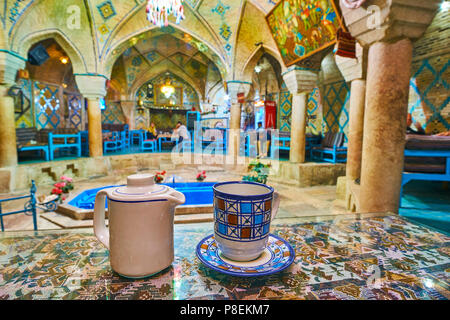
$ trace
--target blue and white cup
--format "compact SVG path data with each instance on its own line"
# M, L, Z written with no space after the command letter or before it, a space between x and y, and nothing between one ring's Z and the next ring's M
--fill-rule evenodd
M272 187L259 183L244 181L234 181L218 183L213 186L214 196L214 233L216 242L220 251L225 257L237 261L249 261L257 259L262 253L266 247L269 235L270 224L276 215L278 210L280 199L278 194Z

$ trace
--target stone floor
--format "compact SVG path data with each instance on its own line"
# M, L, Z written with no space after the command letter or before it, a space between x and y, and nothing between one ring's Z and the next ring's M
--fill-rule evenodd
M336 186L319 186L304 188L293 185L289 185L269 180L268 184L272 185L281 195L281 202L277 220L296 217L306 217L327 216L345 213L344 203L336 199ZM91 224L91 221L80 222L54 212L48 213L39 210L38 227L40 230L51 229L58 229L70 227L86 227ZM126 184L126 175L110 175L75 181L75 188L72 192L73 196L83 190L104 186L122 184ZM21 214L4 217L5 227L6 231L21 230L32 230L33 226L31 217ZM221 181L242 180L242 175L225 170L217 166L210 166L205 168L207 176L206 181ZM197 173L197 169L191 168L185 168L176 170L168 170L167 178L173 175L180 177L185 181L195 181L195 177ZM3 211L21 210L25 201L16 201L3 206ZM52 188L52 184L43 184L37 186L37 195L50 194ZM190 220L197 221L191 216L185 219L188 223ZM13 195L0 195L0 199L10 197ZM212 219L212 214L209 214L207 219L205 221ZM153 173L156 171L144 171L143 172ZM17 193L16 195L22 195L25 193ZM197 217L205 218L205 215Z

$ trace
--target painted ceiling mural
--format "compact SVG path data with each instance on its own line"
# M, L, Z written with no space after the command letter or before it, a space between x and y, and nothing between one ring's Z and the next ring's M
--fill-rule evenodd
M268 23L286 66L290 66L298 61L326 48L332 46L336 41L336 35L341 23L333 0L281 0L277 5L267 16Z

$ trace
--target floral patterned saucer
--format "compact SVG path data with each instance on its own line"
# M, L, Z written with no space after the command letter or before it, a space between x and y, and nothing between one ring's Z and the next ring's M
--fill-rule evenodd
M212 269L222 273L235 276L250 277L269 275L283 270L289 266L294 260L295 256L295 252L289 243L283 239L271 234L270 234L266 248L259 258L253 261L243 262L231 260L222 255L214 239L214 235L210 235L198 243L196 251L198 257L203 264Z

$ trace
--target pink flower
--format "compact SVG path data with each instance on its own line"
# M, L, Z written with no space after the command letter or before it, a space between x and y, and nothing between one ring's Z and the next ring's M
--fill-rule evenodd
M66 186L66 183L64 182L60 182L53 185L57 188L62 188Z
M69 182L69 183L73 181L72 178L65 176L61 176L60 180Z

